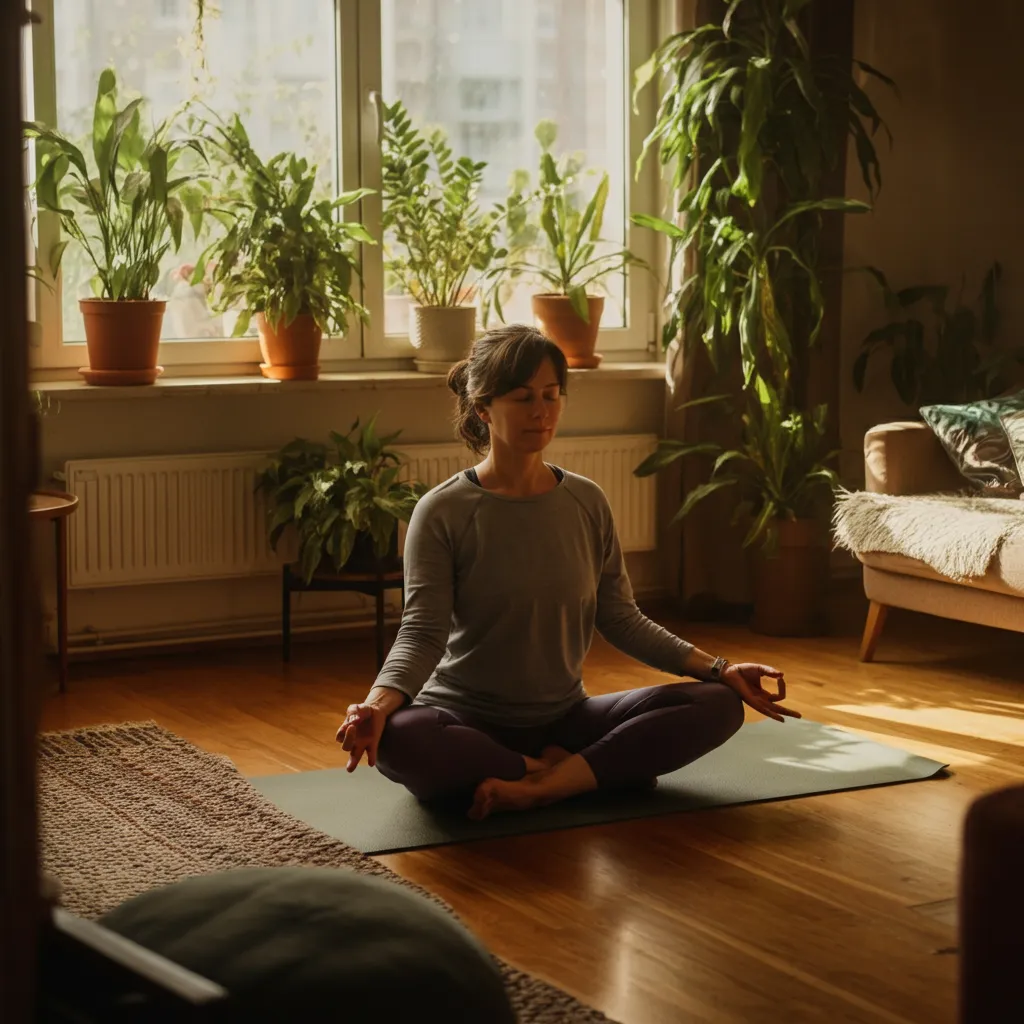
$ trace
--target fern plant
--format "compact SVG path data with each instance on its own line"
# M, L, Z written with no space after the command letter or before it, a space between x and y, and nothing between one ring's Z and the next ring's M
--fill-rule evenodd
M481 209L478 198L486 163L454 156L444 133L439 129L426 133L415 127L401 102L383 106L383 128L381 150L385 267L391 277L421 305L449 307L465 303L494 258L506 255L494 242L501 220L501 208Z
M408 521L417 501L427 489L420 483L399 481L403 460L390 446L401 433L378 437L375 417L362 427L358 419L346 435L331 431L329 445L296 439L278 451L258 479L256 491L266 494L269 540L275 551L285 529L293 529L298 540L298 567L307 584L325 562L338 572L345 567L362 538L378 563L390 554L398 521Z

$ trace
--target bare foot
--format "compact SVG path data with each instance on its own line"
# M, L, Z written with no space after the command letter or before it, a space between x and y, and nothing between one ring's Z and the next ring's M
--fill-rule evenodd
M490 778L480 783L475 792L473 805L467 814L469 818L476 821L482 821L493 813L501 811L524 810L534 806L540 802L541 792L538 788L522 780L512 781Z
M574 795L591 791L597 788L597 780L585 758L577 754L566 757L553 766L540 771L529 773L515 781L490 778L484 780L477 786L469 818L479 821L498 811L524 810L529 808L547 805Z

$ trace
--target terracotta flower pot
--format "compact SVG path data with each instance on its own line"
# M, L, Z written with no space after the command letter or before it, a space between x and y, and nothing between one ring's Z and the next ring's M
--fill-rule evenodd
M604 298L599 296L587 296L589 322L583 320L572 306L570 299L566 295L541 294L532 296L532 308L537 325L544 334L556 343L563 352L570 368L597 368L603 357L595 352L597 338L604 306Z
M298 314L291 323L286 325L282 319L275 328L271 326L262 313L257 313L255 318L263 361L260 366L261 373L266 377L278 380L314 380L318 378L322 331L311 314Z
M152 384L163 370L157 364L162 325L166 304L165 300L116 300L91 298L79 300L79 304L83 319L90 366L78 370L88 383L102 385L131 385Z
M779 538L777 553L771 558L760 549L755 550L753 570L754 607L753 628L758 633L775 636L819 636L826 630L826 603L829 575L829 552L826 529L816 518L777 522Z
M453 364L467 357L475 337L477 310L475 306L453 306L449 307L416 305L412 307L410 323L410 341L416 352L414 360L417 370L427 373L447 373Z

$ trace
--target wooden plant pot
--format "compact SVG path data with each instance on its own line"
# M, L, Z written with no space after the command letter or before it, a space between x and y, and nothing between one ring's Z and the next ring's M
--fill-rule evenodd
M416 353L414 360L417 370L426 373L447 373L451 366L467 357L475 337L477 312L476 307L467 305L446 307L417 305L412 307L410 323L410 341Z
M286 325L283 319L273 328L262 313L257 313L255 318L263 360L260 366L261 373L267 378L285 381L290 380L316 380L319 375L319 359L322 337L322 331L311 314L298 314L291 323Z
M754 613L752 624L753 630L764 635L793 637L822 635L827 627L826 607L829 575L829 551L826 531L817 519L778 521L779 544L774 557L770 557L759 549L754 552L753 565Z
M595 352L597 338L604 307L604 298L600 296L587 296L589 322L584 321L575 310L567 296L554 294L539 294L532 296L532 308L537 325L544 334L558 345L566 357L569 367L591 369L599 366L603 356Z
M91 298L79 300L86 336L89 365L78 370L90 385L146 385L154 383L163 369L157 363L162 325L166 304L165 300L116 300Z

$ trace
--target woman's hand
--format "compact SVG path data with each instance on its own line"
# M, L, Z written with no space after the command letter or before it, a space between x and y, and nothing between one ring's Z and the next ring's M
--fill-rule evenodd
M721 674L721 682L733 689L745 703L761 714L781 722L785 717L800 718L802 714L781 705L786 693L784 673L768 666L755 663L728 664ZM762 678L778 679L778 693L771 693L761 685Z
M369 767L375 767L379 743L388 717L385 709L370 703L351 704L347 710L346 718L338 730L336 738L344 750L350 753L346 768L349 772L355 771L365 752Z

